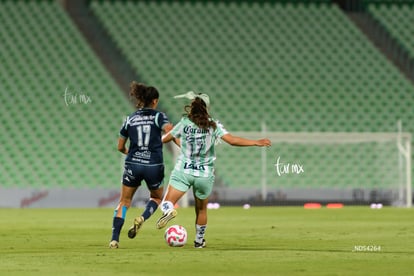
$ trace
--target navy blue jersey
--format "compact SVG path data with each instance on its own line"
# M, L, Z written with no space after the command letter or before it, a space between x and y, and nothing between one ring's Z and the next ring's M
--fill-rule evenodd
M129 116L125 121L120 131L120 135L125 138L130 140L129 150L125 162L130 163L135 163L147 165L163 164L162 143L161 137L162 135L162 128L169 122L167 117L164 113L148 108L144 108L138 110Z

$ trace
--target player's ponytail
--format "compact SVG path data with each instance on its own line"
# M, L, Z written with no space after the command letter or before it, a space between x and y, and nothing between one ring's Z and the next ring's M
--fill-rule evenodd
M158 90L154 87L150 86L149 87L141 83L136 83L138 82L133 81L130 86L130 96L134 98L136 101L136 107L138 108L149 107L154 99L158 99L159 98L159 94Z
M206 104L201 98L197 97L192 101L191 105L189 105L185 106L185 110L187 114L189 119L196 124L199 128L203 129L207 129L210 127L216 128L216 124L211 118L208 112Z

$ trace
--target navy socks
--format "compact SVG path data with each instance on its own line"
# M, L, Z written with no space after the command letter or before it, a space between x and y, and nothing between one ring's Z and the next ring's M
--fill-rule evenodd
M147 203L145 210L142 214L142 215L145 221L155 212L158 207L158 205L155 201L151 200Z
M115 217L113 219L112 235L112 239L110 240L114 240L119 241L119 238L122 227L124 223L124 219L123 218Z

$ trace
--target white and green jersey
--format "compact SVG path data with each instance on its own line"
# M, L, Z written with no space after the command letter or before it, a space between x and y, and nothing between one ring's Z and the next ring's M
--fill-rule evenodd
M172 136L181 140L181 152L174 169L182 172L196 176L208 177L214 174L215 147L216 141L224 135L228 133L218 121L214 120L216 124L216 129L211 128L207 129L201 129L187 117L183 117L179 123L175 126L171 132Z

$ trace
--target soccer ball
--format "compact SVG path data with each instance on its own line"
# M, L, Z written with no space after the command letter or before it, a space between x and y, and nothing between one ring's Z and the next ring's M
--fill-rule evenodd
M173 225L166 229L164 236L164 238L167 244L172 247L181 247L185 245L187 240L187 232L185 228L183 226L179 225Z

